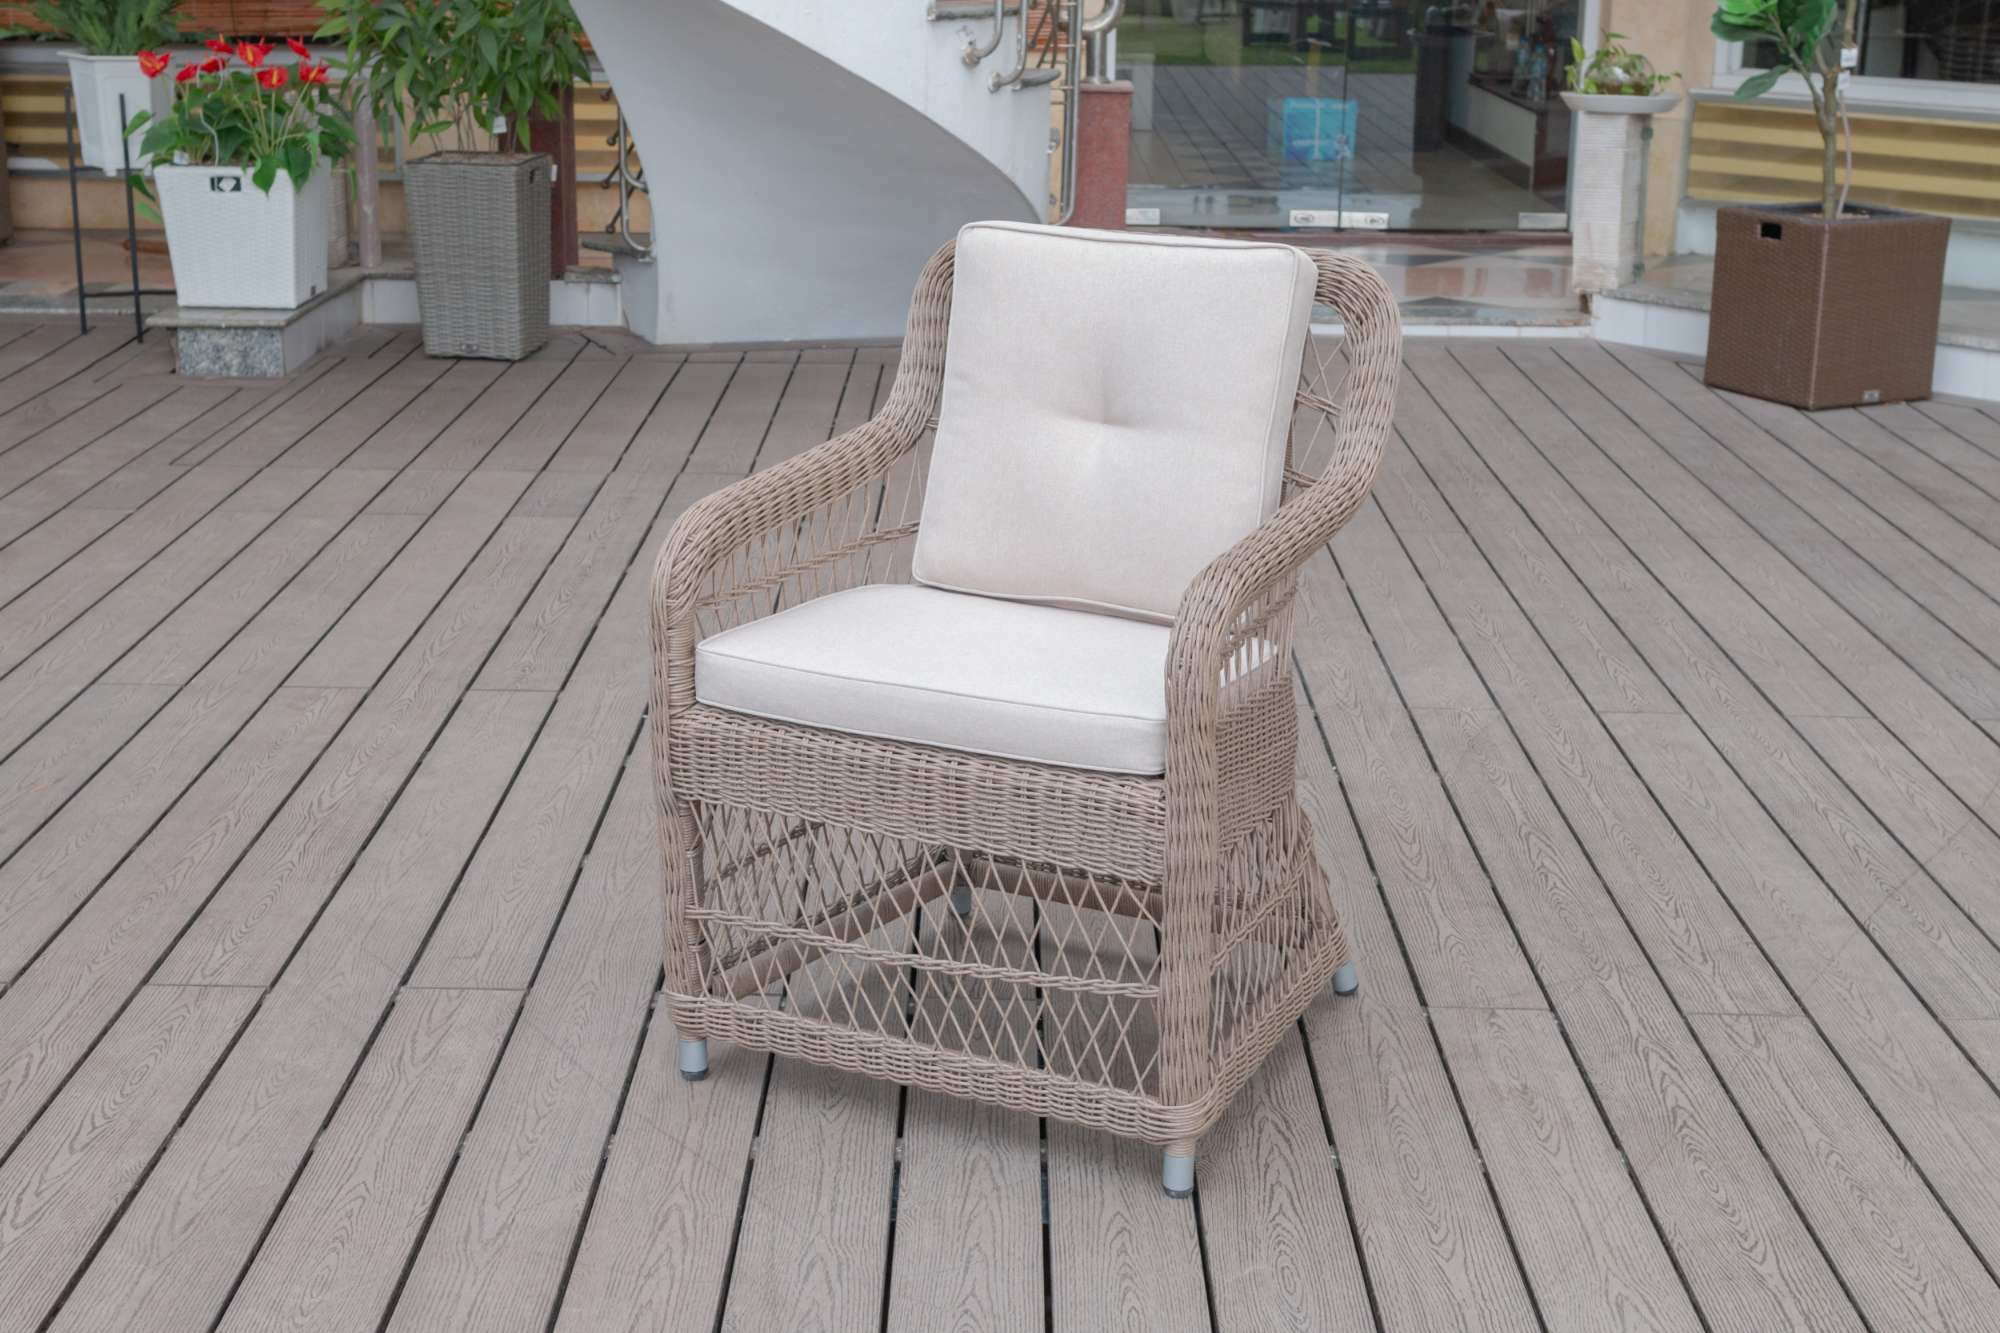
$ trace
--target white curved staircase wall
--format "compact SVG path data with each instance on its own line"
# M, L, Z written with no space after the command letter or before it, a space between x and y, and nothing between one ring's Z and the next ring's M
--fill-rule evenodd
M927 22L923 0L880 0L862 5L752 0L575 0L575 7L610 78L647 173L654 221L654 259L620 264L628 322L644 336L666 343L747 342L900 336L916 274L931 252L967 221L984 218L1036 219L1047 190L1048 102L1045 92L988 91L987 81L1010 57L1014 28L999 53L970 69L959 58L970 24Z

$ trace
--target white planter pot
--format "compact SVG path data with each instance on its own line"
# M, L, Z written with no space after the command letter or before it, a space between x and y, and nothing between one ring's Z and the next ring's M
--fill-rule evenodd
M1618 94L1592 94L1564 91L1559 96L1572 110L1602 114L1645 115L1663 114L1676 108L1682 102L1682 94L1674 93L1642 96Z
M126 163L119 143L124 123L145 110L161 117L171 108L171 85L168 75L149 80L141 71L136 56L99 56L73 51L65 52L73 88L80 143L79 162L111 174L123 172ZM147 160L140 150L143 130L129 136L131 167L140 168ZM120 94L124 96L124 121L120 116Z
M1645 168L1651 116L1676 108L1682 100L1679 94L1648 96L1584 94L1564 90L1560 97L1577 115L1570 214L1573 288L1582 293L1604 292L1627 284L1636 277L1643 252Z
M153 173L180 305L213 308L294 308L326 289L328 269L328 191L331 172L323 165L314 171L303 190L296 192L289 176L280 171L268 195L254 187L247 169L234 167L161 165Z

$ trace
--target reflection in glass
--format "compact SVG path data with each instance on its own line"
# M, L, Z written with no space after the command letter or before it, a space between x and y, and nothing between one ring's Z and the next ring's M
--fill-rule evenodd
M1160 224L1268 228L1361 225L1450 230L1548 226L1564 210L1570 118L1557 96L1569 58L1569 38L1580 30L1581 0L1417 4L1402 0L1131 0L1117 30L1118 75L1134 83L1130 206L1159 212Z

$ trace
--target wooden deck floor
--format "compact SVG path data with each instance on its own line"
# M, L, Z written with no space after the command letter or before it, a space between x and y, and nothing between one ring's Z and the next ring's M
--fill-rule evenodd
M673 356L567 337L518 366L427 361L406 332L370 331L276 389L178 383L160 346L19 324L0 331L0 1329L711 1329L2000 1328L2000 416L1944 402L1809 415L1711 393L1675 361L1587 343L1415 343L1393 452L1373 501L1308 575L1299 664L1310 711L1302 781L1361 956L1361 996L1318 1002L1204 1146L1195 1200L1165 1200L1150 1149L727 1049L701 1086L672 1076L670 1025L658 1019L657 873L645 781L643 584L651 551L692 498L863 418L894 375L888 349Z

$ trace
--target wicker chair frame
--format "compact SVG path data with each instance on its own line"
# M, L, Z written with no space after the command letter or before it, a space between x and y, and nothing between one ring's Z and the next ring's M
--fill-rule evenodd
M1349 949L1296 794L1296 715L1290 625L1298 571L1362 503L1380 462L1401 369L1398 308L1382 279L1358 260L1316 251L1317 302L1339 313L1345 337L1332 347L1308 340L1288 446L1284 503L1263 525L1211 562L1186 590L1171 628L1166 684L1168 755L1163 778L1078 771L809 728L704 707L695 698L695 647L703 637L832 592L868 583L907 582L943 375L954 266L950 244L921 273L897 377L881 412L858 429L698 501L674 526L653 572L651 738L665 872L665 1000L678 1031L683 1075L706 1073L708 1037L1108 1130L1165 1146L1168 1192L1191 1189L1195 1143L1322 986L1354 989Z

